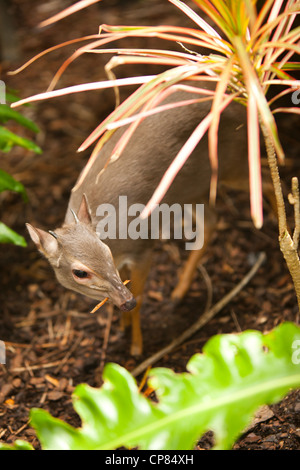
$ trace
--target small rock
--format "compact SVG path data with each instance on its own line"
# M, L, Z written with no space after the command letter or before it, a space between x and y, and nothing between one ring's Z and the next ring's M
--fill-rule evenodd
M295 412L300 412L300 403L296 403L294 408Z
M64 393L58 390L52 390L54 391L50 391L47 396L48 396L48 399L52 401L56 401L58 400L64 396Z
M5 384L1 387L0 392L0 403L2 403L5 399L6 396L10 393L13 388L12 384Z
M245 441L250 442L248 443L252 442L256 442L260 440L260 437L254 433L250 433L245 439Z
M267 436L264 440L266 442L276 442L277 440L277 439L276 435L271 435ZM282 434L281 437L283 436Z
M21 387L22 383L22 380L19 377L15 378L12 382L12 384L14 388L18 388Z

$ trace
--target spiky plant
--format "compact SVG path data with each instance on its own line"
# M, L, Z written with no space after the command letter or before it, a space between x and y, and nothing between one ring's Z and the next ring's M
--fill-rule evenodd
M82 182L99 151L117 127L130 123L116 147L112 157L118 158L139 123L149 115L177 106L187 106L196 100L190 99L169 105L159 105L166 97L180 88L186 91L199 94L199 99L212 99L211 111L198 125L175 158L156 189L143 214L147 216L164 195L179 171L205 133L208 132L209 148L212 168L211 201L215 200L216 194L218 161L217 157L218 131L221 112L234 100L247 108L251 214L256 227L260 228L263 222L260 147L260 130L263 134L278 208L279 234L279 243L294 282L299 306L300 302L300 265L298 253L298 245L300 226L298 181L294 177L292 188L295 217L295 228L292 236L287 228L285 207L278 170L278 162L284 161L284 152L279 138L274 115L279 112L299 113L299 108L293 107L286 108L276 107L280 98L300 87L300 82L291 75L291 71L299 69L299 63L292 60L299 51L300 27L292 27L300 8L300 2L296 0L266 0L258 12L256 0L194 0L194 2L209 19L211 24L180 0L168 0L195 22L195 28L167 26L135 27L101 25L99 34L70 41L45 51L24 66L46 53L70 43L92 39L90 43L81 47L66 60L56 74L47 92L27 99L22 102L39 100L81 91L134 84L140 84L139 88L113 111L92 133L81 146L80 151L97 142L78 184ZM106 65L109 81L79 85L52 91L61 75L72 62L85 53L117 53ZM164 49L136 49L102 48L108 44L123 38L131 37L154 37L181 44L182 51ZM112 71L117 65L134 64L163 64L168 68L160 74L116 80ZM214 93L201 87L201 82L207 80L217 82ZM270 87L276 87L275 95L268 99ZM96 1L83 0L76 7L83 6ZM191 86L189 81L199 80L199 87ZM212 51L205 55L198 52L199 48Z

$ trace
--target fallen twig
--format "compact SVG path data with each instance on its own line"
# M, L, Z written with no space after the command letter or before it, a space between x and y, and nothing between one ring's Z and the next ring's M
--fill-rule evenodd
M206 285L207 291L207 299L205 308L205 312L211 308L213 296L213 291L212 282L204 266L200 264L198 268L201 274Z
M30 370L37 370L55 367L55 366L59 365L61 361L57 361L53 362L44 364L38 364L32 365L25 367L18 367L11 369L10 368L10 372L23 372L28 371L28 368L30 368Z
M108 301L110 299L107 297L105 298L99 303L98 303L90 313L94 313ZM127 280L122 283L126 286L130 281L131 280Z
M72 346L64 357L60 362L60 363L56 369L55 368L55 373L58 373L63 366L67 361L74 351L76 350L84 336L83 332L81 332L78 337L76 341L74 342Z

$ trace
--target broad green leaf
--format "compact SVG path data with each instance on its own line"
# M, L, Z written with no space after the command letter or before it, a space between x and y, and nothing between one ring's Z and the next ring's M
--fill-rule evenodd
M20 440L16 440L13 445L11 445L3 443L0 442L0 450L34 450L34 448L30 444L25 441Z
M253 331L247 331L239 335L221 335L213 337L203 349L203 354L194 356L187 365L190 374L175 374L167 369L156 369L153 383L158 397L163 404L166 412L171 411L175 404L180 408L182 422L188 423L187 429L178 430L182 435L181 444L188 447L192 434L196 438L207 430L213 430L217 448L226 449L230 447L242 431L249 423L256 410L263 404L271 404L277 402L293 387L299 387L300 371L300 360L292 357L294 352L293 345L300 339L300 328L290 323L285 323L266 336ZM197 416L201 418L197 423Z
M20 146L34 152L39 154L42 153L41 148L33 142L28 139L20 137L2 126L0 126L0 151L7 152L11 150L15 146Z
M265 336L261 332L249 331L236 335L219 335L212 338L203 349L203 354L197 354L191 358L187 366L189 372L177 374L166 368L153 369L151 373L151 384L155 389L159 403L154 403L140 393L134 380L127 370L115 364L107 364L103 375L104 385L98 390L83 384L76 388L74 394L74 407L82 420L82 427L78 429L72 427L42 410L36 409L31 410L31 420L44 449L114 449L121 446L130 447L137 446L143 449L191 449L202 434L208 430L213 430L215 434L216 448L228 449L251 420L255 412L261 405L274 403L282 398L289 390L300 386L300 354L296 354L295 345L300 345L300 328L292 323L284 323Z
M4 190L8 190L16 192L21 194L23 198L23 199L26 203L28 199L26 191L22 183L21 183L17 181L8 173L3 170L0 169L0 192L3 192Z
M27 246L25 239L14 231L5 225L4 223L0 222L0 243L12 243L16 245L24 247Z
M36 133L40 131L38 127L34 122L27 118L23 116L18 112L11 108L10 106L3 104L4 105L0 105L0 122L5 123L9 120L13 120L17 122L23 126L31 130Z

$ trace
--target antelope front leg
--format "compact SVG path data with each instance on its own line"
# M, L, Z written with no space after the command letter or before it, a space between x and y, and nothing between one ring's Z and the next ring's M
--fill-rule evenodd
M132 329L131 350L130 349L132 356L137 356L142 354L143 345L143 341L140 323L140 311L142 303L142 299L145 283L148 276L149 271L151 263L151 259L150 256L131 268L131 291L136 300L137 304L135 308L131 312L126 312L126 316L123 319L123 326L126 321L127 325L130 319Z
M203 254L203 249L199 249L201 250L196 250L191 252L180 276L178 283L173 291L171 295L171 299L175 301L180 301L185 295L189 289L193 279L194 273Z
M126 312L122 311L121 313L121 317L120 326L122 331L125 331L127 327L129 327L131 324L131 312Z
M196 270L201 258L204 254L214 231L216 226L216 217L214 212L206 207L205 212L204 235L204 243L202 248L197 250L193 250L190 254L186 262L179 278L179 280L171 295L171 299L176 302L178 302L183 299L183 298L189 289L194 276L195 270Z

